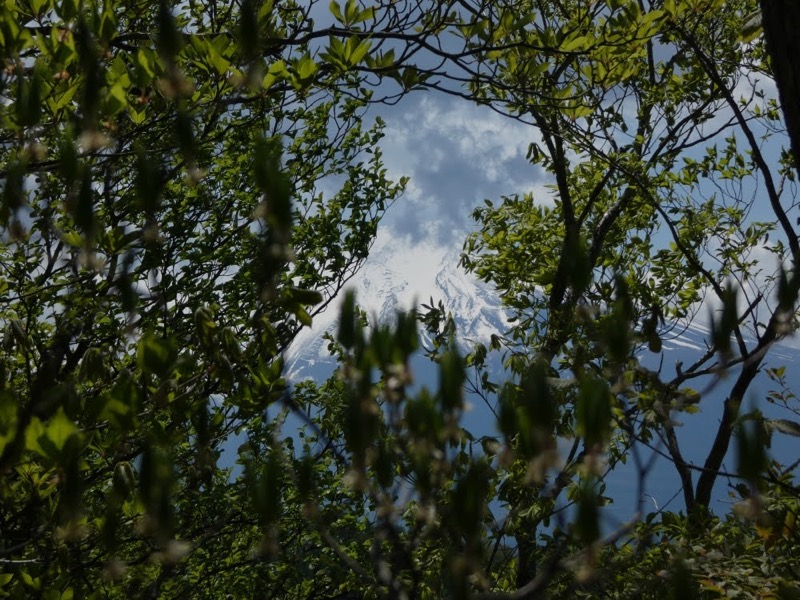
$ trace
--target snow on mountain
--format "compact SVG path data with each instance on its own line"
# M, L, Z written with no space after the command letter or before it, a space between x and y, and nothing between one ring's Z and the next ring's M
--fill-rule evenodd
M367 312L372 323L391 322L398 310L408 310L417 305L442 302L458 321L459 337L467 342L487 342L493 333L502 332L506 327L506 315L494 291L458 266L460 247L447 248L427 242L417 243L400 248L396 240L379 236L367 262L351 282L349 288L355 290L357 303ZM327 350L327 344L323 337L324 332L335 332L343 293L338 299L324 312L314 318L313 326L301 332L285 354L288 380L293 381L318 375L321 369L330 372L334 363Z

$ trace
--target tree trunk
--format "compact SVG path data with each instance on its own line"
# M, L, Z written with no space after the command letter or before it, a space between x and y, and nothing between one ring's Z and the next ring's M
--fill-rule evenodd
M794 165L800 175L800 2L796 0L761 0L762 21L767 47L771 60L773 73L778 89L779 97L790 139L794 160Z

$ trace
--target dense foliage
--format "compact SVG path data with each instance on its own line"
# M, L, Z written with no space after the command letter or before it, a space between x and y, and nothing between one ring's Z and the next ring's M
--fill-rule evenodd
M483 1L340 3L242 0L236 3L32 0L0 6L0 158L3 192L0 208L0 475L0 595L9 597L298 598L496 598L684 595L800 596L797 465L779 465L765 453L773 435L799 435L798 406L780 366L771 366L771 401L789 412L779 419L739 410L774 343L797 329L796 168L775 95L769 54L787 38L760 31L758 4L750 0ZM474 211L478 226L465 242L462 266L495 286L512 318L486 345L464 350L445 304L371 324L348 294L330 348L341 365L331 380L290 385L283 377L282 353L366 260L380 220L407 182L388 180L379 147L383 123L367 124L368 107L395 100L419 88L491 106L530 131L530 162L553 182L549 198L507 197ZM649 474L649 450L668 456L682 480L684 511L636 514L605 536L599 516L607 473L617 462L634 462L641 487ZM642 356L663 354L663 338L710 310L713 316L706 349L693 364L645 368ZM721 414L711 451L697 464L683 454L676 416L700 407ZM498 438L467 432L460 424L468 381L497 416ZM438 364L439 388L411 394L410 358L422 350L418 327L428 329L427 355ZM708 511L722 475L735 483L735 508L725 516ZM507 369L501 380L485 368L490 352L500 353ZM735 443L739 458L736 473L725 472L722 461ZM726 398L722 406L707 406L709 383ZM783 104L795 101L791 87L780 87Z

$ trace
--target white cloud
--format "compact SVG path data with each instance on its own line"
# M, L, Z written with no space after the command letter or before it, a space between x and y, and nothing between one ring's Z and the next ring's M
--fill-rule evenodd
M477 170L490 182L499 182L502 178L515 180L517 173L513 173L508 162L516 158L524 159L530 143L539 137L533 128L498 114L488 108L466 103L458 99L434 100L424 96L415 106L411 106L399 119L391 121L386 135L390 142L394 140L404 147L403 155L413 159L404 161L396 155L392 157L400 164L405 161L412 168L421 165L437 171L445 161L460 161L471 171ZM444 146L453 146L457 151L456 156L445 152Z
M472 224L469 218L474 208L487 198L497 201L504 195L521 194L542 188L543 175L540 169L530 164L526 158L529 144L540 138L534 128L498 114L487 108L471 104L455 98L435 98L420 95L411 97L396 107L382 110L381 115L386 123L385 138L380 142L388 172L393 179L409 175L410 180L406 195L390 211L385 224L420 241L424 235L435 235L440 242L450 243L454 237L461 238ZM547 200L548 195L537 193L537 197Z

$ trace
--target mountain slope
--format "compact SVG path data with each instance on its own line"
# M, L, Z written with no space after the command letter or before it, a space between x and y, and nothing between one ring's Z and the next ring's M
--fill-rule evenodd
M488 341L490 336L506 329L506 314L491 287L465 272L458 265L460 247L446 248L428 243L416 244L398 251L393 240L379 240L364 267L351 282L350 289L355 290L357 303L367 312L372 323L391 322L398 310L408 310L418 304L442 301L446 310L452 313L457 322L459 338L467 343ZM286 353L287 376L290 381L317 377L325 372L330 373L335 365L327 350L327 344L323 337L324 332L335 332L338 320L339 303L334 303L324 312L316 317L311 328L300 333Z

